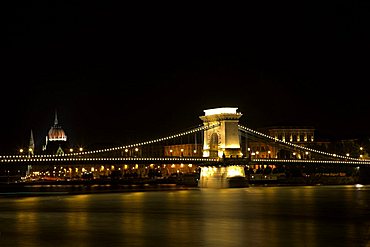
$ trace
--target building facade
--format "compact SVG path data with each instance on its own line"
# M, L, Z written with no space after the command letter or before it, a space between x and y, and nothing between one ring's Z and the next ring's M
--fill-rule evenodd
M69 147L67 140L67 136L65 132L59 123L58 120L57 112L55 112L55 114L54 125L52 125L48 132L48 134L45 138L45 143L42 148L43 155L44 154L56 154L56 155L65 153L68 151Z

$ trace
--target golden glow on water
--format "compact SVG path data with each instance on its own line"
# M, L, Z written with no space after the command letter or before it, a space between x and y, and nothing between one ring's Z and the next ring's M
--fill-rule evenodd
M119 232L121 230L122 234L129 233L129 236L131 236L131 240L125 240L132 243L132 246L145 246L144 242L144 238L139 237L144 230L145 222L145 218L143 214L138 213L130 211L122 213L124 214L120 217L121 221Z
M69 213L66 216L64 221L68 229L74 229L65 233L67 239L75 239L78 235L78 240L79 246L90 246L89 239L89 235L88 231L90 226L89 225L89 214L85 211L89 207L88 198L86 195L80 195L74 197L70 200L66 200L66 205L69 209Z
M35 212L30 212L27 211L23 212L18 212L16 215L16 227L15 231L16 231L15 235L22 235L26 232L26 241L32 244L32 243L36 244L33 246L36 246L38 233L40 231L40 227L38 219L39 214ZM20 243L21 247L21 243L25 240L17 239Z
M319 247L323 246L350 247L366 246L369 230L369 216L370 186L357 187L353 186L308 186L264 187L257 187L222 189L197 188L184 190L95 194L67 196L55 196L20 198L0 198L0 246L24 247L59 246L151 246L171 247L188 246L207 246L238 247L252 246L269 247L308 246Z

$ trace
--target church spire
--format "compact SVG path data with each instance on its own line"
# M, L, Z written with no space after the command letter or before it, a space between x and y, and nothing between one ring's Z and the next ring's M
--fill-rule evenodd
M29 143L28 154L30 155L34 155L34 151L35 147L34 143L33 132L31 128L30 140Z
M55 115L54 126L57 126L58 124L57 111L56 109L55 111Z

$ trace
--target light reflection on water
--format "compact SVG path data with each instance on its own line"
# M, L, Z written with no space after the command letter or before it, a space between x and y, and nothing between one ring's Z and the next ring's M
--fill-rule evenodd
M6 197L0 198L0 246L27 246L31 247L48 246L177 246L259 246L263 247L286 246L340 246L353 247L370 246L369 238L370 228L370 186L303 186L301 187L257 187L225 189L200 189L173 191L158 191L114 193L14 198Z

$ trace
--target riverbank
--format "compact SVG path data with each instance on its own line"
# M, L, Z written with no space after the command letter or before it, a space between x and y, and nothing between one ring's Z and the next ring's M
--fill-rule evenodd
M145 191L153 191L176 190L187 190L197 188L195 187L185 186L174 184L129 184L107 183L102 183L100 180L100 183L76 183L72 184L60 183L25 183L3 184L0 185L0 196L20 196L18 197L27 196L39 196L62 195L85 194L110 193L136 192Z
M309 176L305 177L294 177L278 179L249 179L249 184L268 184L289 185L352 185L356 184L363 183L359 177L355 176Z
M76 180L65 180L51 181L43 180L5 183L0 183L0 196L39 196L56 195L79 194L104 193L117 193L139 191L152 191L175 190L186 190L199 188L196 180L159 179L139 178L133 179L116 179L118 180L106 179ZM313 178L301 177L294 177L287 179L268 180L259 179L261 180L251 179L246 183L246 187L251 186L285 186L330 185L351 185L358 184L359 180L354 177L317 177Z

